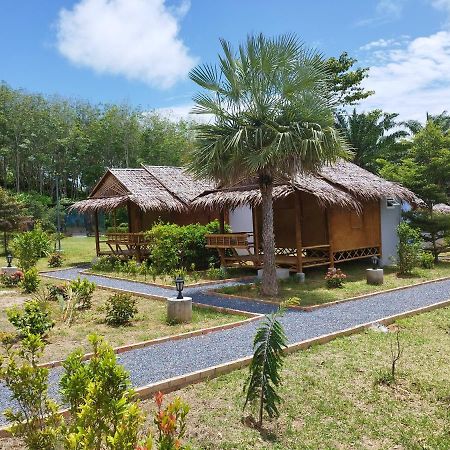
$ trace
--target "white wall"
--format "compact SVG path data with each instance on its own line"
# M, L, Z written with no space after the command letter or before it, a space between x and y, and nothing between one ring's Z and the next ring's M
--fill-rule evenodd
M251 208L247 206L242 206L244 207L239 207L234 210L230 211L229 216L229 224L233 232L252 232L253 228L252 221L252 213Z
M253 227L252 212L251 208L247 206L242 206L244 207L239 207L234 210L230 210L229 217L229 224L231 228L232 232L253 232ZM242 249L237 249L237 253L243 255L249 253ZM249 243L253 243L253 239L249 238Z
M392 258L396 258L398 240L397 231L397 227L401 220L402 207L400 203L393 208L387 208L385 199L380 200L381 222L382 260L381 261L381 266L393 264Z

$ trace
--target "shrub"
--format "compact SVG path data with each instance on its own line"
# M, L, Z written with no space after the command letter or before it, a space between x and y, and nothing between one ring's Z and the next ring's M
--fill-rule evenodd
M62 418L58 411L58 405L48 397L48 380L49 368L38 367L37 363L43 352L44 345L40 337L35 335L29 335L22 341L20 350L13 350L11 346L6 346L6 366L0 366L0 378L9 389L12 399L15 404L14 410L10 408L4 412L7 420L11 426L11 431L14 436L22 438L28 450L55 450L60 436Z
M214 221L206 225L194 224L183 226L172 224L159 223L152 227L146 234L149 241L150 251L150 259L155 270L159 273L172 273L177 269L184 267L191 267L193 263L198 270L203 270L208 268L210 264L218 265L219 258L216 250L206 248L206 242L205 235L211 233L217 233L219 230L219 221Z
M30 334L43 336L54 326L54 322L51 319L49 311L37 300L33 299L25 302L23 309L15 307L7 310L8 321L17 329L20 336L24 337Z
M139 426L143 421L143 416L140 410L127 373L123 366L119 365L112 347L95 335L90 335L89 340L93 348L93 355L88 362L83 362L83 352L79 350L72 353L63 364L65 372L60 380L60 390L64 403L68 405L72 419L66 434L67 449L134 449L137 444Z
M38 259L49 254L51 250L52 244L50 237L42 228L41 224L37 223L34 230L18 234L12 241L12 247L14 255L18 258L20 267L24 270L27 270L36 265Z
M397 247L397 254L398 258L397 262L399 271L399 274L411 274L414 268L419 265L422 252L423 241L419 230L412 227L406 222L401 222L397 228L397 232L399 240Z
M129 294L122 293L118 293L113 295L109 297L106 303L106 322L110 325L123 325L129 323L134 316L137 312L136 303L136 299Z
M130 259L132 260L127 261L124 263L122 271L127 274L128 274L134 277L139 273L139 265L135 259Z
M23 279L24 275L22 271L19 270L9 274L7 273L2 273L0 276L0 281L3 287L14 287L19 285L19 284Z
M54 252L49 255L48 264L49 267L54 268L62 267L63 263L63 258L62 254L58 252Z
M87 309L91 307L93 293L96 287L95 283L89 281L88 279L84 278L83 279L77 278L76 280L72 280L69 285L72 290L78 298L77 304L80 309Z
M67 285L49 285L48 284L47 289L46 299L50 301L57 301L61 299L65 299L67 295Z
M20 283L20 286L25 293L32 293L36 292L40 284L40 280L38 270L34 267L24 272L23 278Z
M186 417L189 411L189 406L177 397L164 408L162 406L164 395L159 391L155 396L155 402L157 406L157 410L154 416L154 421L158 430L155 440L151 435L142 446L137 448L149 449L153 449L153 442L156 442L157 449L162 450L186 450L190 447L183 446L180 440L184 437L186 429Z
M94 271L109 272L113 272L114 270L114 266L118 258L113 256L102 256L97 259L91 266Z
M329 268L324 278L326 282L327 288L331 289L332 288L341 288L346 280L347 276L347 275L342 272L341 269Z
M433 254L429 252L423 252L420 257L421 268L422 267L426 269L432 269L434 266L434 261L435 259Z
M211 265L206 272L206 277L211 280L218 280L225 279L227 274L224 268L218 268L211 264Z

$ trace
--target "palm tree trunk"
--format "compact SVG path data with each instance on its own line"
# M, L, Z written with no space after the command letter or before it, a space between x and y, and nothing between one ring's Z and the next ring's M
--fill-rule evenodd
M273 224L273 181L271 176L260 176L260 187L262 203L262 236L263 258L263 273L261 287L262 294L269 296L276 296L278 293L278 286L276 274L275 255L274 222Z

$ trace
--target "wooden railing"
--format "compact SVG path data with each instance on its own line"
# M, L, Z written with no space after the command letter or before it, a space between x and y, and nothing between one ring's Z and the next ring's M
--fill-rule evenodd
M247 249L253 246L253 233L247 232L243 232L239 233L215 234L210 234L206 235L206 242L207 240L206 248L213 248L228 249L232 248L237 249Z
M146 237L145 233L140 232L136 233L129 233L118 232L114 233L106 233L105 236L106 240L103 242L114 244L133 245L148 244L148 240Z

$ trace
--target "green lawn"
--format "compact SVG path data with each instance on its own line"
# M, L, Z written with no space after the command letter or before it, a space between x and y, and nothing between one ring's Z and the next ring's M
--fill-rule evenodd
M261 296L259 284L222 288L218 292L257 298L265 298L272 301L281 301L293 297L300 297L300 306L308 306L326 303L344 299L360 295L412 284L443 277L450 276L450 261L442 261L432 269L417 268L412 276L398 277L395 268L385 268L384 284L380 286L367 285L365 275L365 269L371 266L366 262L351 262L338 265L348 277L346 282L342 288L328 289L323 278L326 272L326 268L318 268L306 270L306 280L305 284L299 284L294 278L280 282L280 289L278 297L274 298Z
M242 413L243 397L242 388L248 369L237 371L210 381L188 387L169 396L178 395L190 404L191 409L188 418L187 436L194 449L217 450L222 449L251 450L342 449L425 449L442 450L450 448L450 361L448 353L450 346L450 308L398 321L404 353L398 364L398 380L396 385L388 386L375 383L380 373L387 370L390 364L390 344L395 335L371 331L336 340L330 343L293 354L286 358L283 376L281 415L279 419L267 422L261 432L245 424L244 418L249 412ZM154 411L154 403L148 400L144 404L147 410Z
M83 264L90 263L96 255L95 246L95 237L77 236L72 237L66 237L60 241L64 258L63 266L68 267L75 266L79 264ZM36 266L40 271L49 269L47 261L47 258L41 258Z

